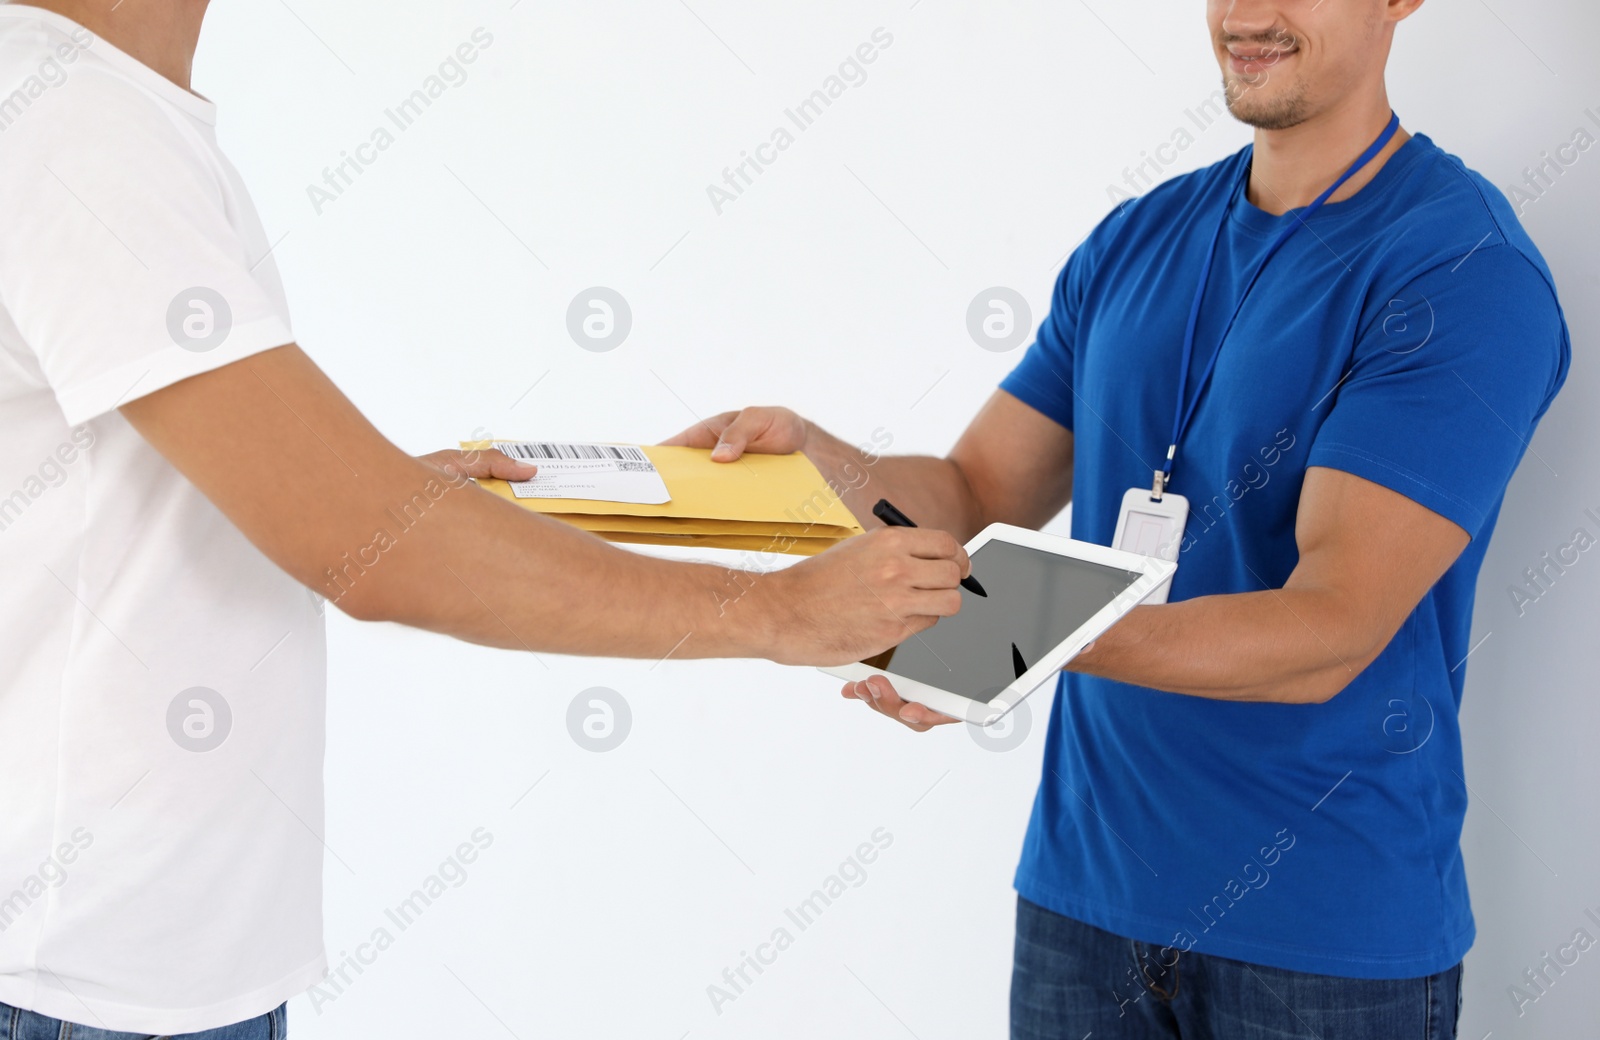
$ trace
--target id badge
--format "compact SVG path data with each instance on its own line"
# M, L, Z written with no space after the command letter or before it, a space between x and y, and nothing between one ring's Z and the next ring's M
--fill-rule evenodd
M1152 498L1150 488L1133 487L1125 492L1111 547L1177 563L1190 504L1184 496L1167 492L1158 500ZM1170 579L1144 599L1146 603L1158 604L1166 602L1171 583Z

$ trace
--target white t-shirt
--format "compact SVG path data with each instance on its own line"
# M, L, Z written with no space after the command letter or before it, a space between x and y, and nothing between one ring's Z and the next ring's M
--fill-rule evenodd
M118 405L292 339L284 296L263 229L237 173L216 147L213 104L183 90L67 19L35 8L0 7L0 567L0 1002L105 1029L163 1034L204 1030L259 1015L322 978L326 965L321 936L325 647L321 602L271 562L120 416Z

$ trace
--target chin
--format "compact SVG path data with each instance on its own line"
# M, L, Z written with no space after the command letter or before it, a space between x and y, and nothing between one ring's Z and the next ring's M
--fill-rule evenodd
M1308 115L1304 89L1280 89L1264 95L1241 81L1230 81L1227 88L1228 110L1235 118L1248 125L1263 130L1280 130L1292 127L1304 122Z

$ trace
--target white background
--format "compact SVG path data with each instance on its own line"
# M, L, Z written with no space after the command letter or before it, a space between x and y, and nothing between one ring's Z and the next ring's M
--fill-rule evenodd
M221 104L220 135L254 191L288 285L300 341L390 437L419 453L472 433L651 441L740 403L787 403L856 441L882 426L898 451L942 452L1020 354L980 350L966 332L967 304L990 285L1020 290L1040 318L1063 257L1109 207L1107 186L1170 137L1218 83L1198 0L1138 4L639 0L481 2L261 0L216 4L202 39L194 84ZM1014 751L984 750L960 727L918 737L841 700L830 678L771 665L532 658L332 616L326 934L335 961L386 925L395 940L334 1000L293 1004L295 1036L891 1037L974 1038L1005 1035L1015 864L1039 766L1046 695L1033 698L1033 731ZM1465 710L1472 803L1464 838L1481 936L1468 962L1466 1038L1581 1037L1600 1019L1600 948L1590 952L1519 1018L1507 988L1581 926L1599 902L1595 682L1600 563L1585 558L1519 618L1506 589L1600 508L1594 438L1600 149L1585 154L1523 215L1561 287L1576 347L1572 376L1514 481L1482 578ZM1403 120L1506 187L1600 110L1599 17L1589 0L1433 2L1401 29L1389 82ZM879 26L894 36L868 73L718 216L705 192ZM894 842L839 901L718 1015L706 990L880 826ZM480 25L494 41L451 89L319 215L307 191ZM575 293L597 284L622 292L634 312L631 336L609 354L578 349L564 319ZM614 752L586 752L567 734L568 703L594 686L616 689L632 706L632 732ZM466 875L403 933L384 916L480 826L495 839ZM1213 161L1246 142L1246 130L1223 118L1163 171L1169 175Z

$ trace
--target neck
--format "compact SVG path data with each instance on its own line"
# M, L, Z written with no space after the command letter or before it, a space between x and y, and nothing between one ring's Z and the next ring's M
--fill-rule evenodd
M31 0L31 5L57 13L76 22L98 38L125 52L183 89L190 90L192 65L202 21L209 0L125 0L112 4L94 0Z
M1248 202L1275 216L1308 205L1345 172L1386 127L1392 113L1385 92L1380 88L1376 97L1336 107L1294 126L1278 130L1256 129L1247 195ZM1353 196L1373 178L1386 161L1411 137L1402 127L1364 168L1358 171L1328 200L1335 203Z

